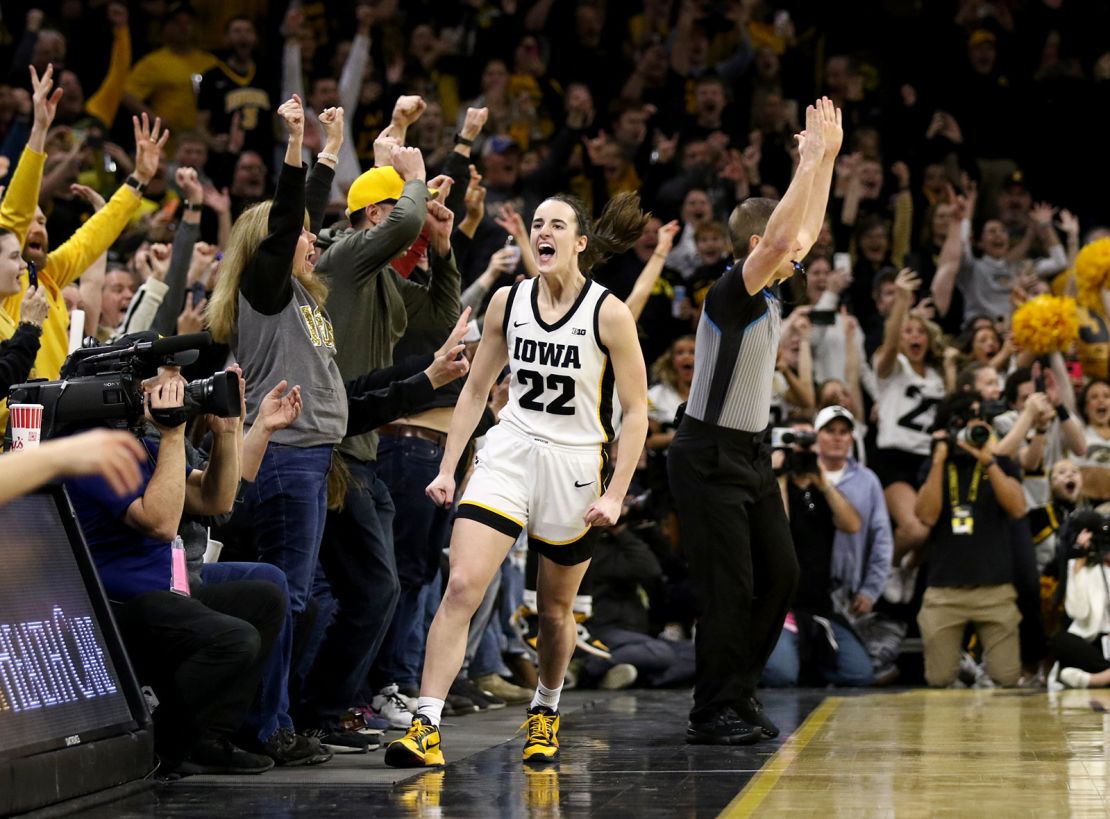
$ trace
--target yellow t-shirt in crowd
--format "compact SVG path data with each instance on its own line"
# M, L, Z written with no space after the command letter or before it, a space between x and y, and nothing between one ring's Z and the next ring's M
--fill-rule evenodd
M143 57L133 67L127 82L126 91L141 100L158 115L169 128L172 134L194 129L196 125L197 106L194 85L194 76L199 76L216 64L216 58L210 53L195 49L186 54L180 54L163 47Z

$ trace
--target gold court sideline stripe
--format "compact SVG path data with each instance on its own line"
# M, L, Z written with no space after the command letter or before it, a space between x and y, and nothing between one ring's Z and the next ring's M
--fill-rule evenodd
M793 763L813 738L823 727L839 706L843 697L829 697L813 711L800 727L756 774L745 787L722 812L719 819L735 819L752 816L763 801L775 787L783 774Z

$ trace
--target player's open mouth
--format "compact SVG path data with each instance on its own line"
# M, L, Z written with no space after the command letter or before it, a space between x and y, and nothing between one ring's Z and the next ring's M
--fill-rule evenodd
M1069 494L1073 493L1076 489L1077 485L1075 481L1067 481L1064 485L1065 491Z
M545 242L540 242L537 246L537 259L541 262L550 262L555 256L555 248L553 244Z

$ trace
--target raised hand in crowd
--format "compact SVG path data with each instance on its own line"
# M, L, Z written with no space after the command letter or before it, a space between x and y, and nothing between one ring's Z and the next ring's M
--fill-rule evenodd
M671 163L675 158L680 135L676 133L669 137L657 129L653 138L653 151L652 156L655 163L665 165Z
M231 210L231 199L227 186L218 191L214 186L207 185L203 187L202 193L205 206L209 208L218 215L230 214Z
M165 277L168 272L170 263L172 256L172 246L165 243L155 243L150 246L149 263L154 276L160 281L164 281Z
M398 98L392 113L391 122L402 129L402 134L409 127L418 120L427 108L427 103L418 95L406 95Z
M445 257L451 253L450 239L454 218L453 212L439 201L435 200L429 200L427 208L427 216L425 224L429 234L429 243L432 249L439 255Z
M373 144L374 156L374 165L377 167L383 167L391 164L392 150L396 147L402 147L402 140L394 133L392 124L381 131L375 139Z
M464 197L465 213L464 218L457 228L469 238L473 238L485 215L486 188L481 185L482 177L473 164L469 168L470 177Z
M479 136L487 121L490 110L486 107L479 108L468 108L466 112L463 126L460 132L460 137L471 140L475 139Z
M207 304L207 299L202 297L197 302L195 293L189 293L186 300L186 304L178 317L176 326L178 335L182 335L201 332L204 328L204 310Z
M911 268L903 268L897 275L894 283L897 290L896 296L907 303L911 303L914 295L921 285L921 279Z
M936 309L932 296L927 296L919 301L910 311L910 315L926 321L934 321L936 316Z
M106 204L105 198L98 191L88 186L74 183L70 185L70 191L74 196L87 202L93 208L94 212L101 210Z
M436 191L434 199L442 203L446 201L449 195L454 182L453 178L446 174L440 174L427 182L428 191Z
M406 181L417 179L421 181L426 181L426 171L422 154L418 148L396 146L391 149L390 156L390 163L400 176Z
M344 109L340 107L329 107L319 114L318 118L325 132L325 143L323 151L319 159L330 167L334 167L337 160L333 160L324 154L338 155L344 141Z
M1080 233L1080 223L1078 217L1066 208L1060 210L1057 226L1069 239L1073 237L1078 237Z
M657 242L652 255L657 255L665 260L673 248L675 240L681 231L681 223L677 220L672 220L658 229L657 236Z
M110 26L114 29L126 29L129 24L129 18L127 5L121 0L113 0L107 4L106 15Z
M1045 202L1041 202L1035 204L1031 209L1029 215L1031 226L1043 231L1051 228L1055 217L1057 213L1057 209L1050 204Z
M37 287L29 287L25 292L21 301L20 312L20 320L41 328L49 312L50 306L47 296L46 288L39 286Z
M152 126L146 113L144 112L139 116L133 116L134 137L136 146L134 165L134 176L144 185L148 184L157 173L163 149L170 136L169 130L162 127L161 117L156 117Z
M294 94L291 98L280 105L277 111L289 134L285 158L285 163L293 167L302 167L301 149L303 144L305 119L302 101L298 95Z
M196 204L202 203L204 199L204 190L195 168L182 166L175 171L175 181L177 186L181 191L186 202Z
M466 375L469 371L470 362L462 354L465 348L462 340L467 332L471 308L465 307L444 343L435 353L433 363L423 371L435 389Z
M512 247L502 247L492 254L485 269L479 278L488 290L503 276L511 273L516 270L519 261L516 253L516 249Z
M192 254L186 280L186 286L191 286L200 281L207 287L218 265L219 246L203 242L196 242L193 247Z
M51 63L45 70L40 78L34 66L29 66L32 88L32 101L34 116L32 128L27 144L29 148L41 153L46 151L45 143L47 134L56 114L58 104L64 94L61 87L54 89L53 66Z
M500 227L518 243L522 248L529 243L528 231L521 216L509 202L500 207L494 221Z

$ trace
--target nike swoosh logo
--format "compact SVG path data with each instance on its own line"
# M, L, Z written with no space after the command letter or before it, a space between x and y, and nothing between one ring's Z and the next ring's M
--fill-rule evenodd
M593 484L594 482L595 481L591 481L586 483L580 483L576 481L575 480L575 484L574 484L576 488L582 488Z
M515 322L514 320L514 325L513 323L514 328L528 324L530 323L528 322Z

